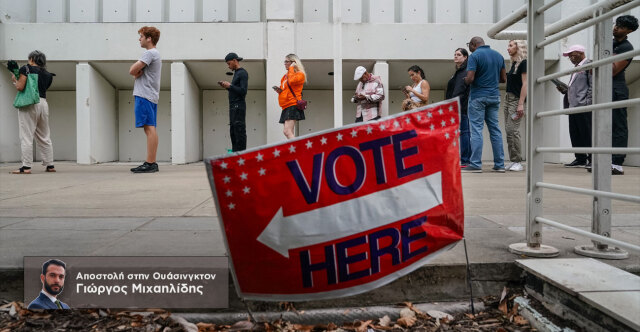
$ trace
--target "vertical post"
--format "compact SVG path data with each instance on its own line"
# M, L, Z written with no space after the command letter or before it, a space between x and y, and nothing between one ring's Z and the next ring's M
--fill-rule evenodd
M544 75L545 68L544 61L544 48L537 48L537 44L544 40L544 13L537 14L537 10L544 4L544 0L529 0L528 5L528 42L529 54L527 64L527 83L528 89L527 108L530 112L527 121L527 151L528 159L527 176L526 233L527 243L514 243L509 246L509 250L513 253L537 257L553 257L559 254L558 250L549 246L542 245L542 225L534 220L543 214L542 188L537 188L536 183L543 181L544 161L544 155L535 150L542 145L544 136L543 119L536 116L538 112L544 111L545 90L544 85L537 82L538 78Z
M342 79L343 75L342 62L342 4L341 0L333 0L333 62L333 77L334 89L333 94L334 108L333 117L334 129L343 126L343 92Z
M592 147L612 147L612 109L592 112ZM612 98L612 65L604 65L593 69L592 101L596 104L611 102ZM610 237L611 229L611 199L604 197L593 197L592 206L592 228L591 232L603 236ZM611 192L611 154L592 154L592 166L593 190ZM608 19L596 24L594 32L594 61L610 57L612 53L612 20ZM575 247L574 251L578 254L591 257L610 259L623 259L629 257L627 252L617 248L609 248L607 244L592 240L594 246L580 245ZM596 17L604 14L609 10L605 8L596 13Z
M385 98L382 102L382 109L379 115L384 117L389 115L389 64L385 61L376 61L373 68L373 74L380 77L384 87L384 94Z

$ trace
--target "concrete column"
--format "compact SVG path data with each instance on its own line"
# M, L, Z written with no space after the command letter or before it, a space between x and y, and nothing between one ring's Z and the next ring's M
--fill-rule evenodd
M202 159L202 112L200 88L183 62L172 62L171 67L171 151L173 164L183 164L197 161Z
M384 88L384 92L385 98L382 102L382 110L380 115L384 117L385 116L389 115L389 66L386 61L377 61L374 65L373 70L373 74L380 77L382 81Z
M274 10L266 10L267 18L266 29L267 29L266 67L266 107L267 111L266 116L266 132L267 144L285 140L283 132L283 126L279 122L281 111L278 101L278 95L270 88L275 85L279 86L281 78L286 72L283 62L287 54L296 52L294 16L295 11L290 11L285 17L281 14L275 16ZM294 0L278 0L277 3L272 3L269 8L273 6L290 8L294 8L295 4Z
M334 85L333 90L334 103L333 101L334 109L333 117L334 119L334 128L342 127L343 123L343 84L342 51L342 4L341 0L333 0L333 44L334 54L333 71L334 73L333 80Z
M77 163L82 164L89 164L114 161L118 159L118 144L116 96L115 88L98 72L86 62L82 62L76 65L76 106L77 150Z
M18 110L13 107L13 102L15 98L17 91L11 82L8 72L5 72L6 78L0 80L0 162L15 162L21 160L21 150L19 137L18 116Z

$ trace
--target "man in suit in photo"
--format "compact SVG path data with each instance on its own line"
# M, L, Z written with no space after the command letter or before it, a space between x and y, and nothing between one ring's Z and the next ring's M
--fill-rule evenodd
M62 293L64 287L64 283L66 275L66 264L60 260L52 259L44 262L42 269L42 273L40 277L43 287L38 297L31 302L28 306L28 309L71 309L68 305L58 300L57 296Z

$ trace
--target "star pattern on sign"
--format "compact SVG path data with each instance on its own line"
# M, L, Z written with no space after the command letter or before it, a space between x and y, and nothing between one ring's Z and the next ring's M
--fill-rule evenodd
M450 134L449 133L445 133L445 135L444 135L446 139L449 139L450 138Z
M226 196L228 197L232 197L233 193L231 190L227 190L225 193Z
M288 150L289 150L290 153L292 153L296 152L296 147L294 145L290 145Z
M452 112L454 108L453 107L451 104L448 109L449 109L449 112Z
M452 144L454 145L452 146L457 146L457 143L455 139Z
M326 145L327 143L327 139L326 137L322 137L320 141L321 141L321 145Z
M455 124L455 118L453 117L452 116L450 120L451 124Z
M372 134L373 130L374 129L370 126L369 125L366 129L367 134Z
M260 153L259 152L256 156L256 159L259 161L263 161L263 157L265 157Z
M241 173L240 176L241 180L247 180L248 178L248 174L245 172Z
M411 121L412 120L408 117L407 118L406 116L405 121L408 125Z
M220 167L223 169L227 169L228 164L227 163L223 161L224 162L220 163Z
M383 124L380 125L380 130L383 131L386 129L386 126Z
M243 158L239 158L241 159L238 159L238 164L241 166L245 164L245 160Z
M431 124L430 126L430 130L432 130L432 131L435 129L435 125Z
M279 157L280 155L280 151L277 149L276 149L273 151L274 157Z
M228 206L229 209L231 210L235 209L235 204L233 203L229 203Z
M264 176L266 174L266 170L263 168L261 168L258 172L260 176Z
M419 114L417 114L416 117L417 120L420 121L422 120L422 116Z
M223 179L224 184L225 183L229 183L231 179L229 176L225 176Z
M338 141L341 141L343 137L343 135L339 133L338 134L336 137Z
M244 194L249 194L250 192L250 188L247 186L246 186L242 189Z
M397 120L393 122L394 127L396 127L396 128L400 126L400 124Z
M309 149L311 148L313 144L312 142L308 140L305 145L306 145L306 148Z
M427 112L427 116L428 118L432 118L433 116L431 112Z
M441 116L443 113L444 113L442 109L439 109L438 112Z
M441 123L442 127L445 127L446 125L446 121L443 120Z
M352 137L357 137L357 131L354 129L353 129L350 134L351 134Z

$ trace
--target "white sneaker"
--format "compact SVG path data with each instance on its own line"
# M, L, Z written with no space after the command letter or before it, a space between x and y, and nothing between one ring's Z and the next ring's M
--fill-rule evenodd
M510 168L516 163L509 163L505 165L505 170L508 170L506 171L510 170Z
M514 171L516 172L523 171L523 166L518 162L514 162L509 169L509 171Z

